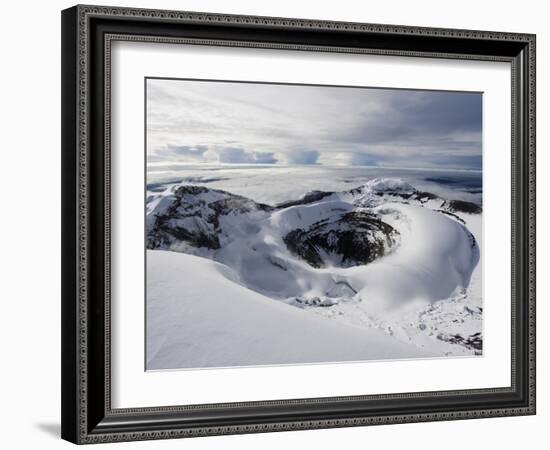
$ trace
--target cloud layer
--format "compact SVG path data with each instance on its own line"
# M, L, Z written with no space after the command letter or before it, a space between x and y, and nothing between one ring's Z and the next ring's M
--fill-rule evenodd
M400 167L431 167L481 169L482 117L482 95L478 93L290 85L148 79L147 84L147 155L149 163L172 163L275 164L374 165Z

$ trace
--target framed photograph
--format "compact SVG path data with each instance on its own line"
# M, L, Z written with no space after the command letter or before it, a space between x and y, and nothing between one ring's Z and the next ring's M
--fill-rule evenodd
M76 6L62 12L62 437L76 444L535 414L535 35L91 6Z

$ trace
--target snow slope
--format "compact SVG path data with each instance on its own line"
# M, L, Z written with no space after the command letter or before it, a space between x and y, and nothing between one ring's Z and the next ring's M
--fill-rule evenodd
M349 270L349 277L355 286L360 286L359 295L369 300L369 306L372 311L390 308L400 303L423 299L434 301L447 298L456 291L468 286L472 272L479 259L479 249L464 226L447 216L423 207L402 204L388 203L377 209L387 222L391 224L400 232L401 244L393 253L373 264L353 268Z
M412 345L401 343L382 331L340 323L312 314L305 310L275 301L240 285L234 272L226 266L207 259L180 253L148 250L147 255L148 273L147 294L147 369L195 368L217 366L240 366L258 364L259 360L263 365L430 357L435 355ZM185 275L193 272L192 280Z
M163 278L163 289L148 292L148 317L164 317L148 323L149 359L155 368L192 367L186 359L178 359L182 347L194 347L212 332L211 326L222 329L224 324L217 324L218 307L230 312L229 305L211 304L201 314L190 334L180 330L190 327L191 319L177 314L165 317L162 309L175 312L174 297L187 306L187 296L195 296L196 301L208 302L217 289L236 299L234 303L250 302L238 312L239 318L246 310L255 311L259 303L271 302L259 315L274 308L285 313L282 322L295 323L303 336L320 325L308 321L322 319L321 326L350 327L367 332L383 333L393 341L435 355L479 355L482 348L482 313L480 253L481 231L481 206L463 201L449 200L419 189L401 178L373 178L357 187L338 192L317 191L277 204L268 205L225 191L202 186L172 184L151 194L148 206L149 248L195 256L193 267L176 260L177 270L167 264L147 263L148 281ZM224 334L227 343L218 348L208 337L210 352L205 348L195 367L348 360L355 358L342 351L340 343L323 342L323 353L309 347L279 353L280 347L269 344L265 353L247 353L249 344L234 329L233 334ZM373 257L362 261L348 258L362 247L378 249ZM383 352L369 357L366 353L360 359L413 357L414 353L398 355ZM166 343L156 335L166 336L165 327L174 331ZM278 311L268 323L280 328ZM206 278L197 275L199 267L204 269ZM182 286L180 279L186 280L184 293L178 291ZM161 356L155 356L159 345L164 349ZM155 316L155 304L164 304ZM355 346L345 344L349 349L357 354ZM296 343L300 341L297 335L290 333ZM214 318L210 326L208 313ZM244 330L252 331L245 323Z

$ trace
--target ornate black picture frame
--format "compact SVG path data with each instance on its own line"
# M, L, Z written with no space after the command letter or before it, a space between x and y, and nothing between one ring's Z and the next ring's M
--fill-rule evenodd
M239 16L79 5L62 12L62 437L76 444L322 428L535 414L535 35L524 34L246 16ZM110 55L111 43L117 40L262 48L370 54L509 62L512 68L512 174L512 299L511 386L483 389L357 396L302 399L127 409L113 409L111 405L110 236Z

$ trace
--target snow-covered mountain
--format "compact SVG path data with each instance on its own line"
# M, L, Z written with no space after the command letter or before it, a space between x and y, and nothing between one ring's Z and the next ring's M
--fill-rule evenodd
M463 200L445 199L432 193L419 190L406 181L396 178L375 178L352 189L336 192L312 191L299 198L268 205L223 190L190 184L173 183L150 191L147 200L147 246L149 250L164 250L207 258L227 268L230 281L288 307L298 307L341 323L365 329L378 328L398 340L440 355L480 354L481 350L481 282L479 240L481 236L481 206Z

